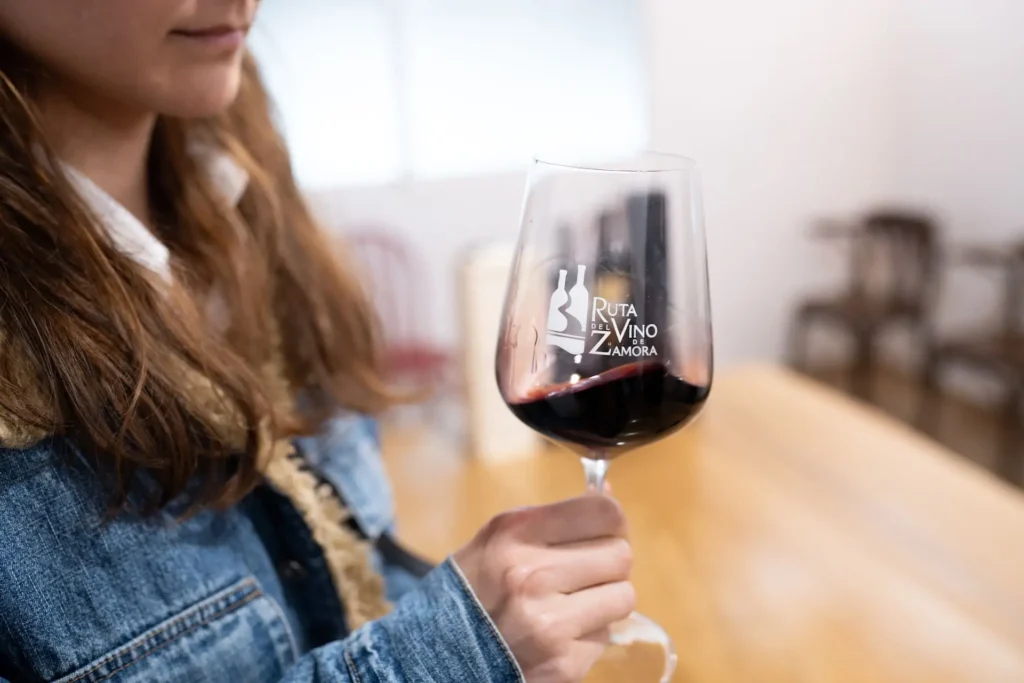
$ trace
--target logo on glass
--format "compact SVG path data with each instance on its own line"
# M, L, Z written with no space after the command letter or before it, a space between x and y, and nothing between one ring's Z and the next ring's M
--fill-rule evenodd
M576 363L580 362L585 348L586 338L587 313L589 302L589 293L584 283L586 265L578 265L576 283L568 293L565 288L568 270L559 270L559 285L550 298L547 329L549 345L558 347L576 356Z
M634 304L625 302L611 302L599 296L591 297L584 283L586 266L578 265L575 285L566 293L567 270L559 270L559 280L557 289L550 298L547 329L547 343L574 355L575 362L580 363L585 352L594 355L607 356L647 357L660 355L653 340L659 333L657 324L641 324ZM587 333L595 337L593 347L587 352Z

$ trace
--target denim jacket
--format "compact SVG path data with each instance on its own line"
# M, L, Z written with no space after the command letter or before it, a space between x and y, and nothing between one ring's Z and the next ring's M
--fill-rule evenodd
M375 423L347 415L328 422L320 435L298 440L297 449L321 479L332 485L351 511L359 532L377 543L374 561L384 575L394 608L389 615L350 633L322 553L288 498L264 484L235 507L223 511L207 510L180 522L180 507L173 504L156 516L141 518L127 512L105 520L104 496L83 457L67 440L53 437L25 450L0 449L0 681L122 682L339 683L519 683L523 677L512 655L451 559L417 579L390 539L393 520L390 491L378 453Z

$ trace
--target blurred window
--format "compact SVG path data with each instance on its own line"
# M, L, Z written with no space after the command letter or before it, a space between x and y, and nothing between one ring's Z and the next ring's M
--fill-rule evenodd
M283 131L291 147L299 182L307 189L388 182L404 178L432 178L525 168L534 152L552 153L578 161L600 161L631 153L645 146L647 134L646 83L640 35L640 10L638 0L263 0L250 42L278 108Z

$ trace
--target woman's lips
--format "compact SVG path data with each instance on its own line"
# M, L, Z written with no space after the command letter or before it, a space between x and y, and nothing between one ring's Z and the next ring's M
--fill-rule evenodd
M243 45L247 32L247 28L234 27L225 25L199 29L183 29L172 31L171 35L184 39L195 45L216 51L234 51Z

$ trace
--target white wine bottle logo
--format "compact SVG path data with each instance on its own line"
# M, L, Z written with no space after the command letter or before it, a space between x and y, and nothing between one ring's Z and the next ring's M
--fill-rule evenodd
M585 346L585 336L587 313L589 302L589 293L584 283L586 269L586 265L578 265L576 282L567 295L565 288L568 270L559 270L559 286L550 298L548 321L548 344L562 349L574 355L577 363L581 361ZM578 329L569 330L570 317L578 323Z
M565 306L569 299L568 295L565 290L567 270L559 270L559 282L557 290L552 294L549 305L548 328L548 332L559 333L564 332L568 326L568 320L561 309Z
M575 284L569 293L569 305L566 312L578 321L581 334L585 335L587 322L587 314L589 302L589 293L584 284L586 269L586 265L578 265L577 270L577 278Z

